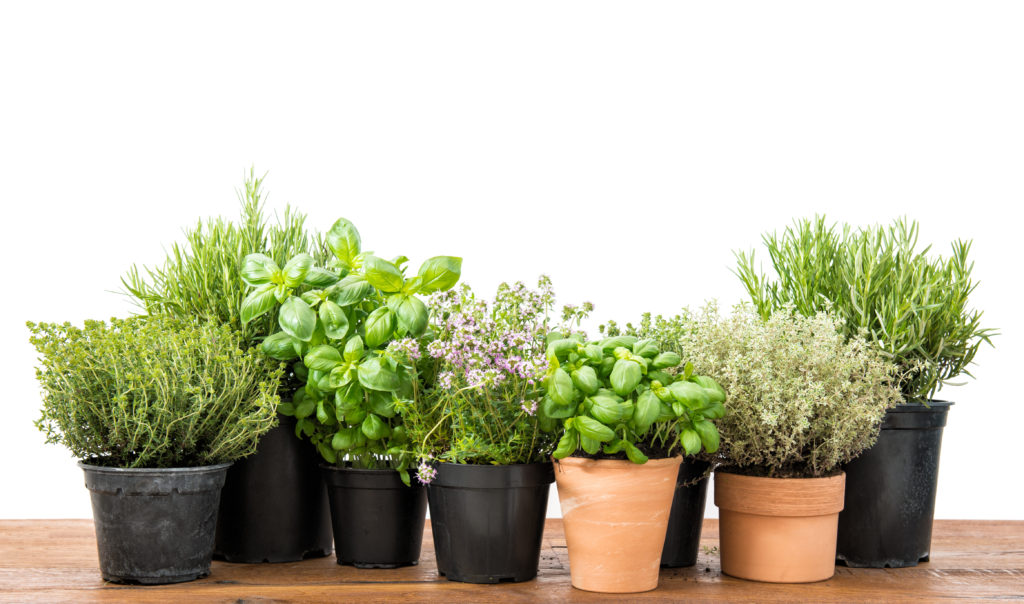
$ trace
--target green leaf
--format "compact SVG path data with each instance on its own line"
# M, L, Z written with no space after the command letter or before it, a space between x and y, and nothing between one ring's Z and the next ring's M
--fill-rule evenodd
M651 364L651 369L659 369L672 368L678 366L681 362L681 357L677 354L668 350L667 352L663 352L654 357Z
M359 360L362 356L364 352L364 346L362 338L357 335L353 335L346 343L344 353L344 358L346 361L353 362Z
M240 310L240 318L243 325L247 324L254 319L264 314L274 308L277 304L277 300L275 295L276 285L272 283L267 283L250 292L243 301Z
M579 447L579 437L577 431L569 427L565 432L560 439L552 456L557 459L565 458L575 452Z
M603 453L607 455L613 455L618 453L623 450L625 445L626 441L618 438L615 438L607 444L602 447Z
M643 377L643 373L640 363L629 359L618 359L614 365L609 380L615 392L621 396L628 396L639 384Z
M359 232L351 222L343 218L339 218L328 232L326 238L328 246L341 263L350 268L354 268L354 262L361 250L361 242Z
M335 347L328 345L322 345L314 348L304 357L303 361L308 368L319 371L329 372L343 363L341 354Z
M324 405L324 400L317 401L316 414L317 420L322 424L327 424L330 422L330 418L328 415Z
M364 392L362 386L357 382L352 382L339 388L335 394L335 406L341 416L352 410L357 408L364 401Z
M291 289L303 283L309 271L313 264L313 259L309 254L301 253L288 260L283 270L284 276L284 284Z
M659 350L653 339L644 339L636 341L632 348L633 353L639 356L647 358L653 358L658 355Z
M461 273L462 258L447 256L438 256L426 260L419 269L418 274L422 281L418 290L425 293L447 290L454 286L459 280Z
M587 366L583 366L571 373L572 381L576 387L587 395L591 395L596 393L600 387L600 383L596 372L593 367Z
M404 284L404 279L398 268L393 264L381 258L371 255L365 255L363 262L363 270L366 280L374 287L383 292L388 293L400 292Z
M323 458L331 464L337 464L337 455L335 451L329 446L325 442L321 442L317 444L317 448Z
M406 487L411 487L411 480L410 475L408 469L402 469L398 470L399 475L401 480Z
M584 349L584 354L590 362L599 366L603 359L603 351L600 345L596 344L587 344Z
M595 439L590 438L581 434L580 439L580 445L583 450L589 454L593 455L598 453L601 446L601 442Z
M575 388L571 377L564 369L558 368L553 372L548 381L548 395L556 404L564 406L573 404L575 397Z
M311 266L308 271L303 282L311 287L319 289L328 287L338 282L341 277L332 271L317 267Z
M624 444L627 456L630 461L636 464L643 464L648 461L648 457L644 454L635 446L631 443L625 440Z
M386 423L374 414L368 413L361 424L361 430L368 440L378 440L384 438L389 433L389 429Z
M369 410L376 414L385 418L390 418L396 416L396 411L394 405L394 398L393 394L389 392L371 391L368 397L368 404Z
M644 432L657 421L661 410L661 403L655 394L651 390L647 390L639 395L636 405L636 410L633 416L632 421L638 432Z
M719 447L719 434L715 425L711 422L707 420L700 420L693 423L696 432L700 438L705 450L709 453L715 453Z
M613 350L618 347L631 348L637 341L637 337L622 335L620 336L611 337L601 341L600 344L602 350L607 351Z
M687 381L678 381L668 386L669 389L676 401L684 404L690 408L698 408L710 402L709 391L698 384Z
M423 281L421 277L415 276L405 281L407 282L403 285L402 293L410 295L417 293L420 291Z
M398 376L396 372L382 365L378 356L364 360L358 367L358 378L360 383L364 387L370 390L392 392L400 388L401 384Z
M693 376L689 378L690 381L699 385L708 391L709 402L714 403L720 403L724 402L726 398L726 394L723 388L712 378L704 376Z
M688 428L682 430L680 435L681 443L685 452L690 455L693 455L699 453L701 448L701 439L697 432Z
M597 420L587 416L577 416L574 421L573 425L579 432L581 436L593 439L599 442L607 442L612 440L615 436L614 431Z
M425 304L418 297L402 294L398 294L389 298L389 306L397 316L399 328L403 329L413 336L417 337L423 334L428 324L429 312ZM393 306L391 298L395 299Z
M373 311L366 319L364 324L365 328L365 344L371 348L376 348L387 342L393 338L395 327L395 318L391 310L386 307L380 307Z
M352 427L345 427L337 431L332 438L331 445L334 450L346 450L354 448L358 444L357 433L360 428Z
M351 306L364 300L372 291L372 287L362 275L350 274L328 289L327 293L330 300L341 307Z
M326 336L331 339L338 340L344 339L348 333L350 325L348 318L343 309L339 305L329 300L322 302L319 311L319 317Z
M276 263L266 255L260 253L248 254L243 260L240 271L241 276L244 282L251 286L256 286L270 283L273 275L280 270Z
M261 351L267 356L276 360L287 361L295 358L298 356L294 348L294 340L286 332L277 332L264 339L260 347Z
M303 419L308 417L314 413L317 405L317 401L310 398L306 398L295 407L295 417L298 419Z
M607 397L599 397L596 399L589 399L594 401L589 410L590 415L602 423L611 425L617 423L623 418L624 410L620 404L616 402L607 403Z
M563 419L571 417L575 412L575 405L571 404L565 405L558 404L549 396L545 396L542 401L541 406L541 411L543 416L556 419Z
M316 315L307 303L296 297L289 297L282 306L279 312L279 323L283 331L287 333L297 340L307 342L311 339L315 328L317 319Z

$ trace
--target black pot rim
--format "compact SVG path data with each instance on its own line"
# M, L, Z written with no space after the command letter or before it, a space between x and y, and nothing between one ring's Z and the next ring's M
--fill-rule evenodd
M922 402L906 402L897 404L896 406L887 410L888 413L939 412L945 410L954 405L954 402L941 400L930 400L926 403Z
M99 473L107 473L119 475L137 475L135 476L158 475L191 474L212 473L221 471L231 466L233 462L202 466L159 468L128 468L109 466L102 466L86 463L91 460L79 460L77 465L84 470Z
M469 489L502 489L524 487L538 487L554 483L554 468L552 462L541 462L522 464L497 465L493 464L458 464L445 462L434 464L438 475L430 482L430 487L447 487Z
M415 483L407 487L402 481L397 469L365 469L344 467L323 463L320 467L324 480L329 488L335 487L365 489L375 489L386 490L418 488Z

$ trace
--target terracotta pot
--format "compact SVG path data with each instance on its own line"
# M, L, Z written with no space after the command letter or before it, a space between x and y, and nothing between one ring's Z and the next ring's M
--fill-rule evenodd
M844 502L845 474L823 478L785 479L748 476L718 471L715 475L715 503L720 509L720 543L722 571L730 576L759 581L781 583L799 583L826 580L834 575L838 517Z
M569 556L572 586L583 590L612 593L632 593L652 590L657 587L662 553L681 457L651 460L644 464L615 460L598 460L570 457L555 462L555 471Z

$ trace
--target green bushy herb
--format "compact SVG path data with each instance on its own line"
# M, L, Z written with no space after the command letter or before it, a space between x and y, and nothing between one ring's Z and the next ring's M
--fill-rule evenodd
M876 348L861 338L844 336L839 318L821 312L807 318L786 307L764 319L748 305L737 308L731 316L721 317L715 304L710 304L696 314L686 309L678 316L667 318L645 314L638 326L627 325L625 332L648 338L692 361L695 370L714 377L728 393L725 416L717 422L722 446L715 461L745 472L773 477L815 477L829 475L875 442L884 411L900 401L898 368L884 358ZM618 333L618 326L611 324L608 331Z
M768 234L763 238L778 279L772 281L754 267L754 253L739 253L737 273L763 318L789 305L807 317L828 309L839 317L842 331L848 337L863 335L903 369L902 393L907 401L926 401L933 398L938 390L966 371L982 342L990 343L995 331L981 328L981 312L968 308L968 298L977 285L971 278L973 264L968 261L970 242L954 241L949 257L929 256L929 247L917 252L918 224L901 219L886 227L876 226L854 230L845 224L841 229L827 225L823 216L812 220L798 220L780 235Z
M288 208L276 223L270 223L264 213L263 179L250 172L239 195L242 208L239 222L232 222L219 217L198 222L194 227L185 230L185 243L173 245L163 265L152 268L133 266L122 280L123 288L149 314L164 314L186 320L207 319L228 325L240 332L246 345L253 345L277 329L276 319L271 315L246 323L242 321L242 305L248 289L239 272L242 261L249 254L262 253L281 264L299 253L309 253L319 259L324 260L323 246L318 237L312 235L305 229L305 216Z
M199 325L161 316L86 322L83 329L66 324L28 324L42 365L36 372L44 394L42 416L36 423L49 442L65 445L76 457L105 466L133 468L193 467L231 461L254 453L258 438L274 425L281 371L279 364L263 357L256 349L244 349L239 335L228 326L206 323Z

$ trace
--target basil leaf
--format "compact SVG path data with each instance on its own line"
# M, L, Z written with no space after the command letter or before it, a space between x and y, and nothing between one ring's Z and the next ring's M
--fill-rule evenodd
M366 255L363 261L363 270L365 278L372 286L385 293L393 293L401 291L404 284L404 279L398 268L393 264L381 258L371 255Z
M373 311L366 319L364 324L365 330L365 344L371 348L375 348L389 341L394 334L395 324L394 314L387 307L382 307Z
M293 341L290 335L282 331L274 333L263 341L260 347L261 351L269 357L276 360L287 361L295 358L298 356L294 348Z
M682 430L680 435L683 448L686 453L692 455L700 452L701 446L701 441L700 437L696 431L687 428L687 429Z
M543 417L558 419L564 419L573 416L575 412L575 406L571 404L563 405L556 403L550 396L546 395L543 399L540 406Z
M348 339L345 346L344 353L344 358L346 361L353 362L359 360L362 356L364 352L364 347L362 338L356 335Z
M614 391L621 396L628 396L639 384L643 378L641 365L637 362L629 359L620 359L615 362L609 378Z
M670 351L659 353L652 361L651 366L654 369L662 369L676 367L681 363L681 357L677 354Z
M632 422L638 432L645 432L659 417L661 410L661 403L655 394L651 390L647 390L639 395L636 405L636 410L632 418Z
M705 450L709 453L715 453L719 447L719 434L715 425L711 422L705 419L694 422L694 428L700 438Z
M365 360L358 366L358 378L360 383L364 387L370 390L393 392L401 386L399 377L396 372L382 365L379 356Z
M599 442L607 442L615 438L615 434L613 430L596 419L586 416L577 416L574 421L573 425L579 432L581 436L595 440Z
M328 298L333 302L341 307L350 306L358 303L365 299L372 291L372 287L362 275L350 274L334 285L327 290Z
M438 256L426 260L419 269L418 275L422 280L419 290L424 293L447 290L454 286L460 278L461 272L462 258L447 256Z
M389 431L388 427L384 421L380 419L377 415L371 413L366 415L365 419L361 422L361 430L369 440L378 440L387 435Z
M307 342L311 339L316 325L317 319L316 315L307 303L294 296L286 300L279 312L279 323L283 331L300 341Z
M592 455L596 454L600 450L601 442L597 440L588 437L581 434L580 437L580 444L584 451Z
M548 395L553 401L559 405L572 405L575 399L575 389L571 376L563 369L558 367L548 379L548 386L547 391Z
M707 390L708 398L710 403L720 403L724 402L726 398L726 394L723 388L712 378L704 376L692 376L688 380L699 385Z
M650 459L630 442L624 441L624 444L627 456L630 461L636 464L644 464Z
M313 266L309 268L303 283L315 288L325 288L339 282L340 276L332 271Z
M276 285L272 283L267 283L250 292L243 301L240 310L240 318L243 325L247 324L254 319L273 309L277 302L275 295Z
M360 235L354 224L343 218L339 218L328 232L326 238L328 246L337 258L346 266L350 268L354 267L355 258L360 253L361 247Z
M600 383L595 370L589 366L583 366L578 369L573 371L571 375L574 385L586 395L591 395L596 393L600 387Z
M314 348L307 354L303 360L305 365L310 369L325 372L330 372L337 367L342 364L342 357L339 351L331 345L322 345Z
M690 408L698 408L710 403L710 391L696 383L688 381L678 381L668 386L669 389L676 401L684 404Z
M343 309L338 305L330 300L322 301L319 311L319 318L324 330L325 335L329 338L335 340L339 340L343 339L347 336L350 326L348 318Z
M255 286L270 283L272 276L280 270L276 263L266 255L260 253L248 254L243 260L240 271L241 276L244 282L251 286Z
M301 253L288 260L283 270L284 276L284 283L287 287L292 288L296 287L303 282L313 263L313 259L309 254Z
M579 437L577 431L569 427L565 432L560 439L552 456L557 459L565 458L575 452L579 447Z
M397 307L396 313L398 320L398 326L406 331L411 335L417 337L423 334L427 326L429 317L429 312L426 306L421 300L414 296L403 296Z

